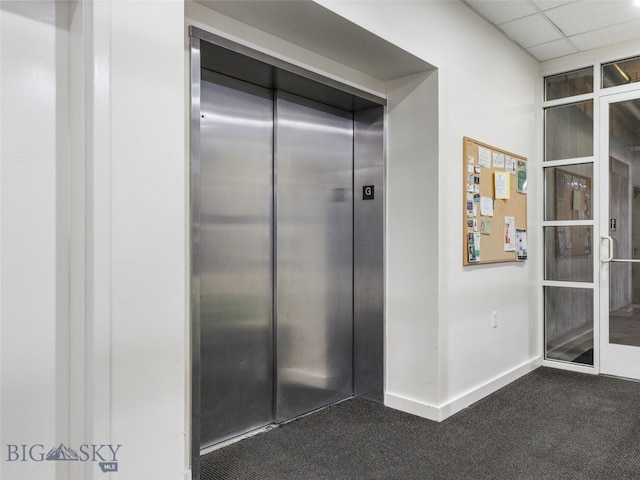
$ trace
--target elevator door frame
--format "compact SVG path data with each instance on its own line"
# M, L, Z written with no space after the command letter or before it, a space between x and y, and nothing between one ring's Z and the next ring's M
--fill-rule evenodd
M386 100L323 76L300 68L194 27L190 27L191 75L191 129L190 133L191 181L190 256L191 260L190 291L191 325L191 458L193 479L199 479L200 435L200 283L198 272L200 249L200 204L200 106L201 72L203 68L273 89L280 89L353 112L354 116L353 244L354 248L353 281L353 347L353 391L356 396L383 403L384 385L384 304L384 182Z

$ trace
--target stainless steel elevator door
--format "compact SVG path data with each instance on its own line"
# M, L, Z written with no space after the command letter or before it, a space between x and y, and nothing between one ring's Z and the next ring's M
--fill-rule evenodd
M353 385L353 118L351 113L341 111L278 90L276 96L276 227L276 421L281 422L352 395Z
M222 76L203 71L201 98L201 144L199 257L201 329L200 420L201 447L205 447L270 423L273 419L272 216L273 95L271 91Z

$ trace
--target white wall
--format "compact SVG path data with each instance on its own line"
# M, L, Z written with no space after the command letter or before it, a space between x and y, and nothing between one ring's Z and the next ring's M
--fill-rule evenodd
M387 136L385 270L386 274L385 317L385 404L429 418L437 418L439 413L432 408L438 404L440 354L439 339L438 270L439 260L438 237L439 176L438 155L438 85L439 71L432 71L387 82ZM416 217L416 209L421 211Z
M111 155L112 355L112 438L123 444L122 471L116 478L159 480L181 478L184 473L185 427L186 336L188 329L186 310L186 222L187 202L186 187L184 79L182 70L184 50L183 5L181 1L153 1L149 2L113 2L111 6Z
M2 459L0 465L1 479L67 478L180 479L188 477L187 402L188 355L186 217L188 201L186 172L184 52L184 8L182 0L133 2L1 2L1 134L0 244L1 424ZM82 443L118 444L118 474L103 474L95 462L7 461L7 444L43 445L34 450L35 455L62 443L78 451Z
M388 299L387 330L409 330L395 340L389 335L387 339L387 386L394 386L394 405L402 406L399 397L411 400L402 407L437 417L446 416L536 365L541 353L537 299L539 201L536 197L540 156L537 138L538 63L513 44L462 4L448 1L406 2L351 2L321 1L323 5L438 67L438 161L425 157L418 142L412 146L414 172L428 181L429 172L438 175L438 207L421 195L419 183L411 183L413 201L397 202L390 186L388 196L388 219L400 215L412 217L416 225L403 235L394 232L390 220L386 256L408 262L422 255L418 249L436 249L438 253L437 303L426 262L410 276L390 266L387 277ZM529 244L530 260L523 263L462 268L463 239L461 229L463 205L460 188L462 172L462 136L468 136L529 158ZM391 296L396 284L413 286L409 295L395 305ZM390 153L387 166L389 179L407 160L393 157ZM439 366L420 351L437 347ZM498 310L499 326L491 329L490 314ZM432 396L433 369L437 370L437 399ZM403 354L407 349L416 352L412 359ZM438 232L437 244L430 235L436 228ZM392 364L395 355L403 355L402 361ZM430 213L435 207L439 213L437 221ZM434 311L437 316L437 327L433 320ZM430 413L429 406L438 407ZM415 385L424 386L417 392Z
M371 76L312 51L299 46L234 19L202 5L192 0L186 0L185 5L185 19L186 25L191 25L205 30L290 63L358 88L362 90L379 96L384 94L385 87L384 82Z
M0 436L1 452L0 477L8 480L13 478L48 479L55 475L56 465L51 462L30 462L28 472L21 461L9 461L8 444L42 444L48 449L67 435L66 390L68 386L68 365L66 355L66 341L68 297L65 217L69 201L65 198L66 140L64 126L67 114L64 72L68 64L63 52L67 41L65 30L66 16L57 12L54 3L4 3L0 5L0 123L0 267ZM37 459L43 448L37 447L32 452Z

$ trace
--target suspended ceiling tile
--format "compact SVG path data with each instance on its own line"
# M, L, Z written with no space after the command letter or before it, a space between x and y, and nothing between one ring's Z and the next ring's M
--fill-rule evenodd
M536 8L527 1L517 0L465 0L471 7L492 23L499 25L537 12Z
M566 40L564 39L560 39L544 44L531 47L527 49L534 57L540 61L548 60L554 58L572 54L577 52L577 49Z
M636 19L625 23L612 26L611 27L584 33L570 37L570 39L580 50L585 50L602 47L621 42L640 38L640 19Z
M533 0L533 2L539 9L544 11L553 8L575 1L576 0Z
M543 44L555 40L562 38L561 33L542 15L532 15L511 21L500 26L507 36L525 48L535 45Z
M633 19L640 18L640 8L636 6L629 0L593 0L589 1L578 1L545 11L548 18L556 24L563 32L566 36L571 36L629 21Z

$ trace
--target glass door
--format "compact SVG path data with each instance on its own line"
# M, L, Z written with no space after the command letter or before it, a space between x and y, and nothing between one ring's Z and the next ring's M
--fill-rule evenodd
M640 92L629 92L621 94L602 97L600 105L601 131L600 159L601 189L601 211L600 230L602 237L600 299L600 369L601 373L636 379L640 379Z

